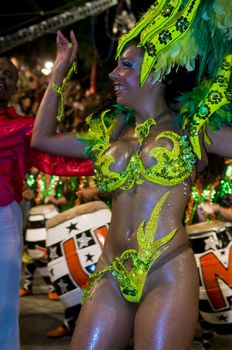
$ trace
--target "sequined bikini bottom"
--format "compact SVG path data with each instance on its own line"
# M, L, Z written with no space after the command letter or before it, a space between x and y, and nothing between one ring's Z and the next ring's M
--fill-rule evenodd
M159 260L156 264L149 267L149 263L140 260L137 255L135 251L131 250L127 250L120 255L119 257L115 257L104 269L98 272L93 273L90 277L90 281L87 288L83 289L83 295L82 304L86 298L92 298L93 289L94 287L107 271L111 271L111 273L118 281L121 292L124 298L128 301L136 303L139 303L141 299L144 286L147 276L158 269L162 266L182 253L189 248L189 243L186 243L181 246L175 250L171 252L164 257ZM124 264L130 257L133 262L132 267L130 271L127 270Z
M168 192L163 195L154 208L148 221L142 221L138 227L137 234L138 250L133 249L129 249L125 251L119 256L114 257L103 269L92 274L89 281L87 288L83 289L83 296L82 303L87 298L91 298L92 296L94 287L106 272L110 271L113 276L117 279L121 293L126 300L132 302L136 303L140 302L145 282L149 271L153 271L152 266L162 253L168 249L167 243L175 236L176 229L165 236L157 240L155 239L159 216L162 208L168 196L169 192ZM156 269L189 247L186 244L167 255L157 264L153 266ZM131 262L131 267L129 270L125 265L126 262Z

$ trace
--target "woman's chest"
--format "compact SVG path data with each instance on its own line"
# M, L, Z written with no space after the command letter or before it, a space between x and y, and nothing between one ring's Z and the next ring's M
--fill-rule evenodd
M126 170L131 163L136 163L140 162L144 168L149 168L153 166L164 156L166 160L170 157L170 158L178 156L181 156L181 151L180 146L181 138L178 134L171 131L164 130L159 133L154 133L141 142L139 141L136 134L132 134L130 137L122 138L118 140L111 144L111 145L105 153L106 157L110 155L114 161L111 163L110 168L113 171L121 173Z
M98 186L104 191L112 191L118 188L126 190L130 189L135 185L142 185L145 180L162 185L168 186L172 186L182 182L191 174L195 160L194 154L186 136L180 135L176 132L172 130L158 130L154 129L147 137L140 138L136 133L131 132L110 145L103 152L96 162L96 174L95 179Z

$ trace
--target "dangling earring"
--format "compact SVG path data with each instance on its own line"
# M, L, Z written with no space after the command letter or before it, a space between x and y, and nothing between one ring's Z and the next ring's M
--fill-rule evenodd
M154 71L151 83L152 83L153 86L157 85L155 84L160 84L162 82L162 78L161 73L160 71Z
M151 81L152 87L154 87L160 84L161 82L162 84L162 80L160 77L159 79L155 81L152 79L152 83Z

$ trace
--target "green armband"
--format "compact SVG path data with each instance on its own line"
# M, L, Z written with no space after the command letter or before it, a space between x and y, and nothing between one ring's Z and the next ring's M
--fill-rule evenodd
M52 88L56 93L60 95L60 99L59 102L57 118L58 122L61 122L64 118L64 91L73 73L73 72L77 73L77 69L76 60L75 60L72 65L69 69L67 74L63 81L62 85L60 86L59 86L54 83L52 84Z

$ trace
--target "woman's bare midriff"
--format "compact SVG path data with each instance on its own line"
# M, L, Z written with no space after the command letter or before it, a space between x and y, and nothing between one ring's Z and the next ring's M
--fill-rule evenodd
M146 181L142 185L134 186L130 191L117 190L113 195L113 202L114 214L111 221L108 235L105 243L104 256L104 260L109 263L115 256L120 256L126 249L138 249L137 238L137 229L142 221L148 221L152 211L159 200L165 193L170 192L161 210L158 220L158 224L156 233L154 229L154 240L160 239L176 229L176 233L172 239L168 244L168 248L161 256L162 258L169 254L188 242L188 238L184 227L180 218L183 216L185 207L188 200L189 186L187 181L184 183L174 187L165 187Z

